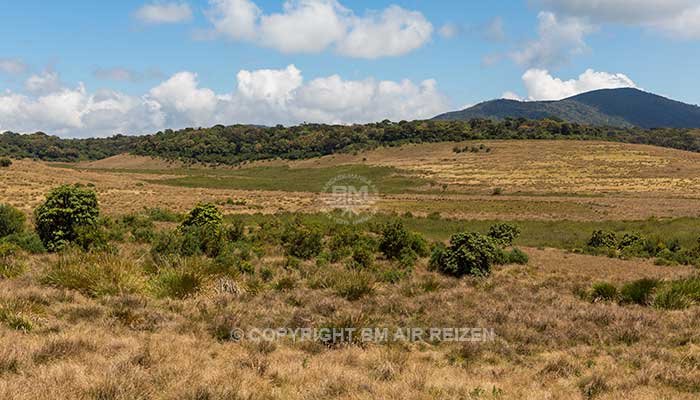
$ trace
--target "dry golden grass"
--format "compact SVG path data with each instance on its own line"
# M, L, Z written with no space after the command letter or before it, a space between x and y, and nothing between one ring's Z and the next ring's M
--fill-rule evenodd
M310 290L302 277L292 291L276 291L269 286L256 295L219 293L213 287L187 300L159 300L137 295L95 298L37 284L37 277L51 259L35 258L31 272L17 279L0 281L0 304L12 302L24 304L25 315L33 321L35 328L26 334L0 325L0 398L15 399L399 399L695 399L700 388L697 308L672 312L634 306L587 302L575 296L575 289L604 279L617 283L645 277L669 278L691 274L690 267L658 267L642 261L626 261L566 253L556 250L525 249L532 256L529 266L501 266L486 280L446 278L427 271L420 265L413 277L396 285L378 284L375 294L351 303L326 290ZM484 326L494 328L497 338L494 343L388 344L329 348L317 343L216 341L211 328L222 321L238 327L316 326L327 321L354 320L367 326L420 327ZM127 259L136 260L131 249L122 249Z

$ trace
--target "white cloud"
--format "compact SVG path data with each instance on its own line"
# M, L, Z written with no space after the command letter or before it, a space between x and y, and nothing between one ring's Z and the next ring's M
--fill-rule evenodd
M700 3L696 0L534 0L534 3L567 15L588 18L597 23L620 23L630 25L636 25L660 30L676 36L691 39L700 39L700 30L698 22L700 15Z
M338 52L351 57L366 58L376 58L384 56L396 56L408 53L423 46L431 37L433 30L432 24L426 20L422 14L416 11L409 11L396 6L391 6L379 14L361 18L353 18L350 31L338 44Z
M47 94L59 91L63 87L63 83L61 81L57 72L49 71L45 71L40 75L33 75L28 78L25 83L25 88L30 92L37 94Z
M568 80L553 77L547 70L537 69L530 69L523 74L522 79L528 93L529 100L558 100L562 99L593 90L611 88L638 87L627 75L621 73L613 74L605 72L597 72L591 69L587 70L576 79Z
M501 97L503 99L509 100L513 100L522 101L522 99L518 94L511 91L507 91L503 93Z
M156 3L147 4L138 9L134 14L136 18L145 23L154 24L177 23L188 21L192 18L192 11L188 3L168 3L154 2Z
M546 67L555 66L567 62L572 55L580 54L588 49L585 40L585 35L593 32L595 28L580 18L570 17L560 18L550 12L540 12L538 16L539 24L538 32L539 38L526 44L522 50L514 52L510 55L518 64L528 67Z
M406 10L397 6L390 6L380 12L375 12L359 17L335 0L287 0L281 13L265 14L252 0L210 0L211 7L206 13L216 32L230 39L248 41L286 53L318 53L333 47L341 54L352 57L363 58L373 58L402 55L421 47L431 39L433 27L420 12ZM211 36L199 33L200 38Z
M303 121L347 124L376 121L428 118L450 109L446 96L440 93L434 80L426 80L418 84L408 81L345 80L336 75L318 78L305 82L301 73L293 64L284 69L272 70L240 71L237 76L237 91L220 94L199 85L197 74L188 71L179 72L141 96L132 96L104 89L90 94L82 83L74 88L61 87L50 92L43 91L31 96L9 92L0 95L0 131L9 130L24 132L43 131L64 136L104 136L119 133L129 134L150 133L166 128L180 128L188 126L210 126L216 124L248 123L270 125L279 124L295 124Z
M18 59L0 58L0 73L5 73L13 75L16 75L24 73L28 70L28 66L22 61Z

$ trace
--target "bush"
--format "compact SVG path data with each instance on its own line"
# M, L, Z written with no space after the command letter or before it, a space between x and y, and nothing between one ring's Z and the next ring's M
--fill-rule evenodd
M7 168L11 166L12 164L12 160L6 157L2 157L1 159L0 157L0 167L5 168Z
M407 251L410 250L414 252L416 256L423 257L427 256L428 252L427 247L427 243L424 238L420 234L407 231L401 221L387 223L382 229L382 235L379 244L379 249L387 259L396 260L406 257Z
M108 232L103 228L96 225L89 225L87 226L79 226L75 228L75 237L73 242L83 250L86 251L107 251L111 250L108 241Z
M504 223L500 223L490 227L488 234L488 236L495 240L499 244L502 246L511 246L515 240L519 237L521 232L519 227L510 224Z
M245 231L245 225L242 219L235 219L232 224L228 225L224 228L224 234L227 241L235 242L243 239Z
M618 293L617 288L612 284L604 282L593 284L590 296L591 301L612 301L617 299Z
M183 219L181 215L166 209L158 208L148 208L144 211L149 217L152 221L165 222L179 222Z
M656 294L652 303L655 308L670 310L680 310L688 308L691 304L691 302L683 291L676 287L668 286L660 289Z
M138 243L151 243L155 237L155 225L150 217L139 214L130 214L122 217L122 223L127 229L130 232L132 240Z
M204 254L210 257L217 257L224 249L226 244L224 240L222 232L220 228L212 224L208 224L203 226L197 226L181 227L177 230L164 232L156 235L151 249L151 253L154 258L165 257L174 255L185 256L195 256Z
M659 281L654 279L641 279L636 281L626 284L620 289L620 297L621 303L627 303L643 305L648 305L651 301L653 292L659 285Z
M516 264L525 265L529 262L529 258L527 254L521 250L517 248L512 249L508 254L508 262L511 264Z
M323 233L319 227L315 226L306 225L297 220L297 221L287 225L282 235L282 241L287 255L307 260L317 256L321 251L323 247Z
M223 216L214 204L208 203L199 203L188 213L181 225L182 228L195 227L202 227L208 225L219 227L223 224Z
M605 248L614 249L618 247L617 237L615 233L610 231L595 230L592 235L588 242L588 246L595 248Z
M96 224L99 214L99 209L97 197L94 191L77 186L64 185L54 189L48 194L45 202L36 208L35 215L37 232L48 251L57 251L76 239L76 229L81 226L88 226Z
M435 248L431 258L432 268L449 275L460 277L465 275L486 276L490 274L491 266L495 261L498 248L493 239L487 236L471 232L466 232L453 235L450 241L450 246L446 249Z
M374 263L374 254L372 250L369 246L365 245L358 245L353 249L352 258L354 265L360 268L368 269L372 267Z
M0 238L6 237L6 236L23 232L25 224L26 216L19 210L9 205L1 204L0 207Z
M38 235L34 232L23 232L13 234L0 239L0 243L6 243L13 244L19 247L23 250L28 252L32 254L41 254L47 251Z

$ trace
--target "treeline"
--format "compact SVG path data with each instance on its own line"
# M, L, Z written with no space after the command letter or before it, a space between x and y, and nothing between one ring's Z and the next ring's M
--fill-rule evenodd
M661 129L619 128L584 125L548 119L530 120L521 118L496 121L485 119L475 119L468 121L405 121L394 123L389 121L360 125L305 124L288 127L281 126L267 127L244 125L223 126L219 125L209 128L188 128L176 131L168 130L145 136L117 136L99 139L62 139L41 133L26 135L7 133L0 135L0 156L19 158L32 158L50 161L74 161L99 159L122 153L159 157L188 163L235 164L247 161L278 158L289 159L302 159L342 152L353 152L384 146L397 146L402 144L470 140L505 139L563 139L600 140L653 145L700 152L700 129Z

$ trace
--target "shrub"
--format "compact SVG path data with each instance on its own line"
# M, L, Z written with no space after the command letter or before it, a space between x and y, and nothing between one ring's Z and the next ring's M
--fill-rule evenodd
M23 232L26 218L25 214L10 205L0 204L0 238L6 237L6 236Z
M310 259L318 255L321 251L323 247L323 233L319 227L315 226L306 225L297 220L297 221L287 225L282 235L282 240L285 250L288 255L304 259Z
M671 310L680 310L688 308L691 304L691 302L682 290L677 287L670 286L666 286L657 291L652 304L655 308Z
M641 279L624 285L620 291L620 299L622 303L629 303L643 305L648 305L651 301L653 292L659 285L659 281L654 279Z
M179 222L183 219L181 215L166 209L158 208L148 208L144 211L149 217L152 221L165 222Z
M57 251L76 239L76 229L81 226L95 225L99 216L99 210L97 197L94 191L76 186L64 185L52 190L47 196L46 201L35 209L35 216L37 232L48 251Z
M517 248L513 248L508 254L508 262L511 264L516 264L525 265L529 262L529 258L527 254L521 250Z
M99 226L95 225L89 225L85 226L79 226L75 228L75 238L73 242L83 250L86 251L106 251L111 250L108 241L108 234L106 230Z
M418 256L423 257L427 256L428 252L427 247L427 243L421 234L407 231L401 221L387 223L382 229L382 235L379 244L379 250L384 254L387 259L398 260L407 254L405 249L412 250Z
M604 282L593 284L590 296L591 301L612 301L617 299L618 293L616 286L612 284Z
M199 203L187 214L181 225L184 228L195 226L196 227L202 227L208 225L219 227L223 224L223 216L214 204L210 203Z
M511 246L515 240L519 237L521 232L519 227L510 224L504 223L500 223L494 225L489 228L488 236L495 240L499 244L503 246Z
M588 242L588 246L595 248L608 248L613 249L618 247L617 237L615 233L610 231L595 230L592 235Z
M241 240L244 238L245 229L245 225L243 220L239 219L235 219L232 224L228 225L224 228L224 234L227 241L235 242Z
M358 245L353 249L352 258L355 266L362 268L368 269L372 267L374 263L374 254L372 250L369 246L363 245Z
M618 243L618 248L621 250L629 248L636 248L642 251L642 249L646 240L638 233L634 232L632 233L625 233Z
M336 294L350 301L355 301L374 292L374 280L372 275L364 271L349 271L334 282L334 287Z
M7 168L11 166L12 164L12 160L6 157L1 157L0 160L0 167L5 168Z
M155 237L155 225L150 217L140 214L130 214L122 217L122 224L127 228L131 235L132 240L138 243L151 243Z
M68 289L76 290L88 296L96 297L108 295L116 295L141 292L144 287L144 279L141 268L127 258L105 253L92 253L70 252L61 256L57 261L46 268L41 279L42 284Z
M485 276L490 274L491 266L495 259L498 249L492 238L477 233L469 232L454 234L450 240L450 246L444 250L434 250L431 261L435 263L433 267L439 271L446 274L458 277L466 275Z
M45 253L46 249L38 235L34 232L28 232L24 231L26 232L12 234L1 239L0 238L0 243L7 243L15 245L19 247L23 250L28 252L32 254L38 254Z

